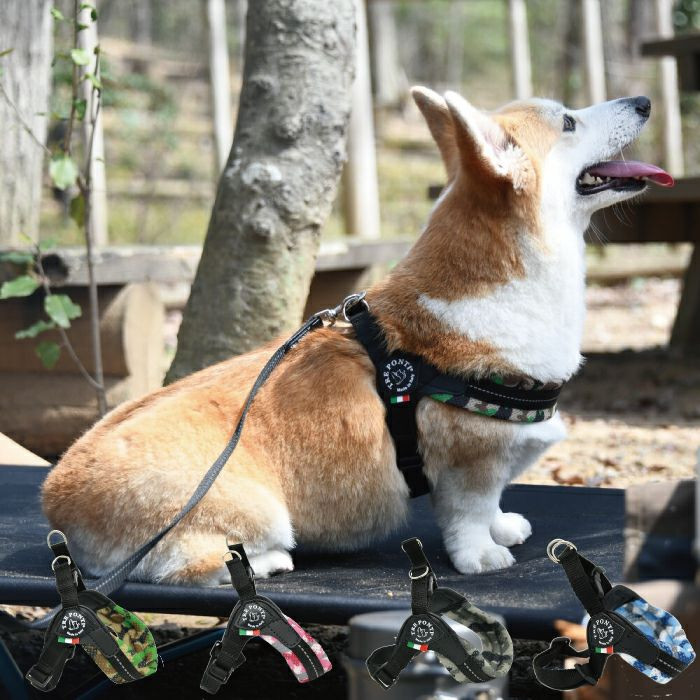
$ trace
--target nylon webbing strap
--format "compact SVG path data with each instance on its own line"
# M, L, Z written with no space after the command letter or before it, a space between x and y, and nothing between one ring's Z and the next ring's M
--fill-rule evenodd
M75 646L61 645L56 639L46 640L37 662L30 668L25 677L36 689L47 692L54 689L60 680L66 663L73 658L75 651Z
M295 347L308 333L324 325L320 316L314 315L281 346L274 353L265 365L254 383L246 399L236 427L229 441L219 456L206 472L192 495L176 516L161 530L125 560L94 582L91 589L107 595L119 588L144 557L178 524L196 507L209 490L236 448L251 406L256 395L272 373L289 351ZM49 614L31 624L22 626L41 629L47 626L58 608L54 608Z
M242 543L228 544L231 557L225 562L230 574L233 587L235 588L242 602L256 595L256 588L254 580L254 575Z
M594 615L604 610L603 597L612 587L600 568L578 553L574 547L567 547L563 553L557 556L565 572L575 594L590 615Z
M426 613L430 610L430 601L436 582L435 576L423 550L422 542L415 537L402 542L401 547L408 556L411 562L411 568L409 575L411 582L411 606L413 614Z
M429 493L430 487L423 470L424 463L418 448L416 413L418 395L403 391L397 395L387 390L382 374L382 369L390 360L390 356L387 352L384 336L376 321L363 304L357 304L355 310L350 309L348 317L353 326L357 339L363 346L375 366L377 390L386 407L386 422L395 447L397 467L401 472L408 486L412 498ZM416 358L411 365L419 368L419 363Z

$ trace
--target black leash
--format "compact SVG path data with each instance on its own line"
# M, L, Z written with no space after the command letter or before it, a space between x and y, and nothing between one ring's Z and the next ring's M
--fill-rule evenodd
M236 448L251 406L257 394L275 369L292 349L309 333L324 326L324 321L333 323L339 313L363 298L364 294L350 296L338 307L319 312L310 317L286 342L275 351L258 376L248 395L235 430L224 449L203 477L188 501L171 521L155 535L125 560L94 582L90 589L108 595L119 588L144 557L177 525L196 507L209 490ZM44 629L54 617L58 607L44 617L29 624L11 617L3 615L0 619L0 623L3 627ZM11 621L4 622L3 617L10 617Z

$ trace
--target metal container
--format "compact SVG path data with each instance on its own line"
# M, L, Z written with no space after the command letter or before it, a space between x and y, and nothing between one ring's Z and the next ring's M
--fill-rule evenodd
M507 696L507 678L502 678L486 683L457 683L439 662L434 652L421 653L404 669L395 685L386 691L370 677L364 660L377 648L393 644L402 624L412 612L407 609L357 615L350 619L348 652L343 659L343 664L347 672L349 681L348 700L504 700ZM482 646L480 638L467 627L448 618L444 618L458 635L481 650Z

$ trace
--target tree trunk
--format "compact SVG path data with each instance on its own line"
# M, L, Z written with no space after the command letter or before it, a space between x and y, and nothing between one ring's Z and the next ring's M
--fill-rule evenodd
M5 94L0 94L0 248L23 244L21 233L37 240L42 186L42 171L44 152L40 144L44 144L46 139L48 104L53 43L53 30L50 9L53 3L46 0L3 0L0 4L0 53L12 48L12 52L0 58L0 82Z
M201 259L179 331L177 353L165 380L171 382L194 371L253 348L299 324L313 273L321 226L330 212L345 154L345 135L348 122L355 52L355 17L353 0L260 0L249 4L246 31L245 63L238 118L232 150L220 181Z

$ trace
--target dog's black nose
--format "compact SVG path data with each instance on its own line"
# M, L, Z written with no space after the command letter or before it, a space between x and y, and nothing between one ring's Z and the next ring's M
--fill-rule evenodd
M649 98L645 96L637 96L634 100L635 111L641 116L645 118L649 117L651 110L651 102Z

